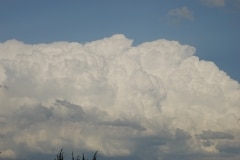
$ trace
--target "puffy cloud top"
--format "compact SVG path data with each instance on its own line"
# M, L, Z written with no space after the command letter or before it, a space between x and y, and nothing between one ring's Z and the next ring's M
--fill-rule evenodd
M230 158L236 157L236 153L230 151L234 141L235 150L240 144L239 109L240 99L240 88L239 83L231 79L213 63L201 60L194 55L196 49L188 45L183 45L176 41L170 41L163 39L144 43L138 46L132 46L132 41L121 34L84 44L73 42L57 42L49 44L25 44L16 40L11 40L0 44L0 129L0 150L5 154L0 154L1 157L15 158L19 156L26 156L30 153L55 154L59 148L71 148L81 150L98 150L103 156L136 156L141 159L152 158L159 158L171 159L172 155L193 156L198 153L207 156L211 152L217 157L227 153Z

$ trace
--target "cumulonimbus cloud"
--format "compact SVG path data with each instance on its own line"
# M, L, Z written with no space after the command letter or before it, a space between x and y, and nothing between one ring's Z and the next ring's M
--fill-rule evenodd
M25 44L16 40L11 40L0 44L0 85L8 88L0 87L0 140L0 151L7 151L9 158L15 158L21 156L26 156L30 153L55 154L59 148L71 148L79 150L97 150L104 156L137 156L142 159L151 158L170 158L175 155L192 156L196 154L209 155L219 157L227 151L230 158L236 157L236 153L228 151L233 141L236 147L240 144L239 106L240 102L240 87L238 82L233 80L213 63L201 60L194 55L196 49L188 45L183 45L176 41L171 41L163 39L144 43L137 46L132 46L132 40L127 39L124 35L112 35L114 36L83 44L72 42L57 42L49 44Z

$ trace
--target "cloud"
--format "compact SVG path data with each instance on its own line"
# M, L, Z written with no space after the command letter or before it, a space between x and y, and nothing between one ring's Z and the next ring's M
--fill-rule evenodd
M235 154L237 155L239 154L240 146L238 143L237 143L231 142L233 143L226 143L228 144L222 143L218 144L217 147L220 152L231 154Z
M230 134L222 132L216 132L209 130L207 131L203 131L201 134L197 135L198 138L206 140L209 139L235 139L233 138L235 137Z
M200 0L200 3L205 6L208 7L215 8L219 8L224 9L225 13L239 13L240 7L240 1L238 0L226 0L228 1L224 0Z
M7 159L15 159L16 157L16 156L14 152L14 151L11 150L11 149L7 149L0 152L0 157L4 159L6 158Z
M169 10L168 13L168 15L172 23L178 23L184 20L188 20L193 21L194 19L193 13L185 6L182 6L184 7Z
M223 154L228 153L228 160L236 157L235 151L231 152L231 148L236 149L240 143L239 110L240 98L240 87L238 82L233 80L225 73L218 68L214 63L202 60L194 55L195 51L194 47L163 39L144 43L137 46L131 46L133 41L119 34L99 40L82 44L75 42L58 42L47 44L25 44L16 40L10 40L0 44L0 85L9 88L0 87L0 151L8 151L8 157L17 158L26 158L33 154L54 155L63 147L68 152L75 150L82 152L97 151L104 157L112 159L122 157L129 159L135 158L142 159L170 159L178 154L184 159L190 159L196 155L198 159L219 158Z
M210 7L225 7L226 3L225 0L200 0L202 4L203 4Z

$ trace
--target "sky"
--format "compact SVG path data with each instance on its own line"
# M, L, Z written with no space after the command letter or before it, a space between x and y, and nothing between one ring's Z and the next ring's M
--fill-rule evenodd
M179 1L173 0L166 1L160 0L134 0L128 1L110 0L98 1L94 0L86 1L81 0L65 1L67 0L37 1L26 0L18 1L11 1L3 0L0 7L1 11L0 20L1 20L0 33L0 42L4 42L11 39L15 39L27 43L46 43L58 41L62 41L79 42L83 43L99 39L110 36L114 34L123 34L127 37L134 40L135 45L148 41L160 39L176 40L183 44L188 44L196 47L196 54L202 59L215 62L221 70L226 72L235 80L240 81L240 71L236 68L240 68L239 64L240 36L240 8L239 0L183 0Z
M4 160L11 159L19 159L23 160L34 159L54 159L59 150L63 147L65 155L70 157L72 150L76 154L88 153L90 159L96 150L100 159L127 159L184 160L188 159L205 160L238 160L240 156L240 69L239 57L240 43L240 0L234 0L133 0L129 1L111 0L68 1L64 0L40 1L25 0L19 1L1 0L0 6L0 158Z

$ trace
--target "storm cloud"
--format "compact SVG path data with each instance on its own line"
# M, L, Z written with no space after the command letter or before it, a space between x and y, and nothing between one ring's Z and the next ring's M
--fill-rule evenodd
M98 151L101 156L114 158L123 157L131 159L135 157L139 159L172 159L176 156L183 159L207 159L214 159L225 156L229 159L235 159L240 157L236 153L240 145L240 86L238 82L232 79L212 62L201 60L195 55L195 47L178 43L180 42L162 39L133 46L132 41L123 35L118 34L110 37L83 44L75 42L56 42L48 44L28 44L15 40L10 40L0 44L0 149L2 158L25 158L34 153L53 155L61 148L80 151Z

